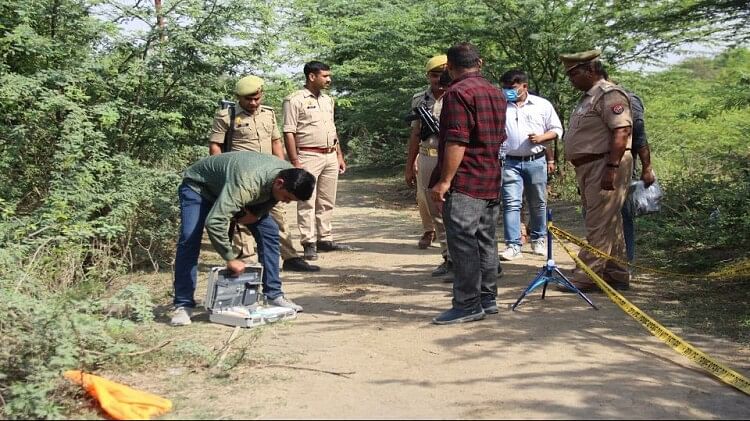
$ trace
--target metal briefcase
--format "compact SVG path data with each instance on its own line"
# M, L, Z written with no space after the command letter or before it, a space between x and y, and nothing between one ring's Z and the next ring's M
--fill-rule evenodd
M262 265L246 265L245 272L238 276L233 276L225 267L215 267L211 269L208 279L205 307L210 313L209 320L214 323L251 328L268 323L296 318L296 312L292 309L274 306L261 306Z

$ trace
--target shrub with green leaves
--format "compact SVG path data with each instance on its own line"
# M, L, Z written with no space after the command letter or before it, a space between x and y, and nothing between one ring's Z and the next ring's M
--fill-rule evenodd
M238 0L221 2L208 9L198 0L181 1L164 10L165 27L158 26L152 3L137 3L123 8L120 2L81 0L33 0L26 2L0 0L0 172L4 179L0 186L0 325L4 345L0 351L0 392L3 416L16 418L61 417L58 388L63 370L73 368L91 369L134 346L119 338L135 323L148 323L153 319L152 304L145 288L133 284L114 294L106 289L112 278L134 269L162 270L171 268L178 223L177 188L184 168L207 153L206 141L217 99L228 97L236 74L262 69L261 59L275 44L274 16L269 2ZM153 23L147 30L125 29L118 23L135 19Z

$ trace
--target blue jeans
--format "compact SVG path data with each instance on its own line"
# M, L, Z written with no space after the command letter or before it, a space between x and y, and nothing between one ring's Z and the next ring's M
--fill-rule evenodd
M474 310L481 304L481 300L495 299L497 292L497 277L498 255L496 239L496 226L499 210L497 201L478 199L454 191L446 197L443 212L443 219L446 231L449 253L454 264L453 301L453 309Z
M174 288L175 292L173 303L175 307L195 307L194 293L197 285L197 269L203 231L206 218L213 205L212 201L206 199L183 183L178 190L181 218L180 235L177 245L175 264ZM269 215L265 215L256 223L247 226L256 241L259 260L263 267L263 292L270 300L282 295L279 274L279 231L278 226Z
M630 210L627 206L623 206L621 210L622 217L623 221L623 227L624 237L626 249L626 253L628 262L633 262L635 257L635 232L634 217Z
M525 190L530 216L530 236L532 241L543 240L547 234L546 221L547 166L545 157L531 161L522 161L510 158L506 159L503 166L502 187L504 234L505 244L521 246L521 209Z

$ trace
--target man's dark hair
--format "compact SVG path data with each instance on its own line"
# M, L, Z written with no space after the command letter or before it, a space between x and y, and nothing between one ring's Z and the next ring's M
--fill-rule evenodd
M460 68L465 68L463 69L478 67L481 59L478 51L475 46L467 42L454 45L447 50L447 60L453 65Z
M278 177L283 180L283 188L293 195L299 200L309 200L315 187L316 180L314 176L306 170L297 168L280 170Z
M444 87L445 87L449 86L452 81L452 79L447 69L442 72L440 77L439 80L439 86Z
M605 79L608 79L609 76L607 71L604 66L603 62L600 60L594 60L588 64L589 68L590 71L596 74L601 76Z
M528 83L528 78L527 74L523 71L519 69L513 69L506 72L501 76L500 80L503 85L513 85L517 83L521 84L524 83Z
M331 68L326 64L322 62L318 61L311 61L306 63L303 69L304 74L306 79L308 78L310 74L317 74L321 71L327 71Z

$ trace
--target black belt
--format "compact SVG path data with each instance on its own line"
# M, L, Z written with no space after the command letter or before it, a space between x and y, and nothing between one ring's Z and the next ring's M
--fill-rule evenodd
M307 151L324 154L328 154L333 152L336 151L336 146L331 146L333 147L298 147L298 149L303 151Z
M546 154L544 150L535 154L534 155L521 157L521 156L506 155L506 160L511 159L521 161L533 161L543 157L547 155Z
M605 153L593 154L586 154L570 160L570 161L574 167L578 167L585 164L604 158L610 154L606 151Z

